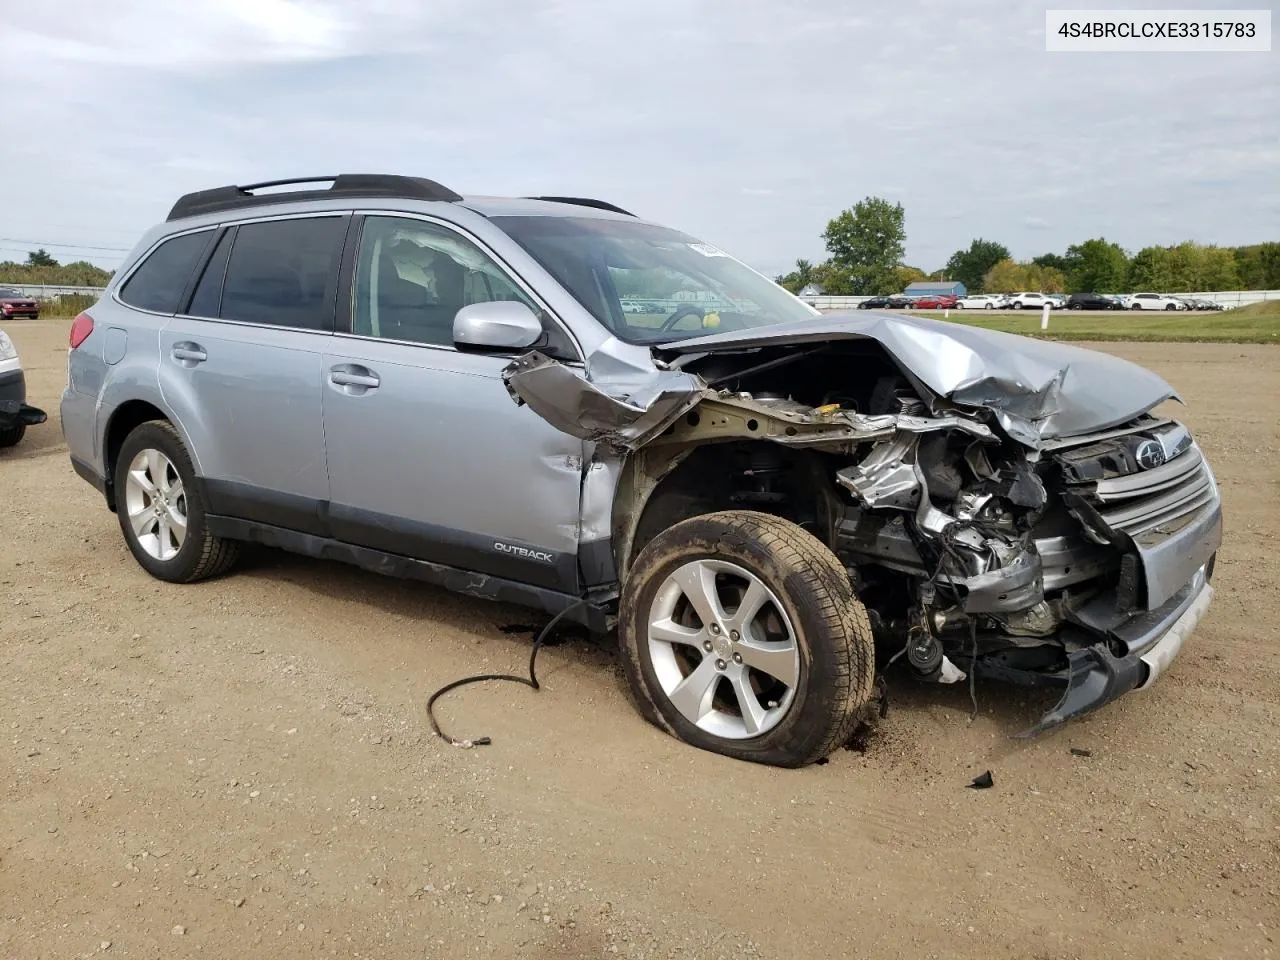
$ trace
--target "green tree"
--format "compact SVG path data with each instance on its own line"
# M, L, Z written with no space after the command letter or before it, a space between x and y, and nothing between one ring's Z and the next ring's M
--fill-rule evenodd
M969 293L983 293L983 278L994 266L1004 260L1010 259L1010 253L1006 247L999 243L979 238L972 241L967 250L958 250L948 260L945 269L947 278L960 281L964 284Z
M1009 293L1018 292L1026 288L1026 269L1007 257L994 265L983 278L982 287L985 292L992 293Z
M911 283L927 280L929 276L919 267L903 265L895 268L895 292L903 291Z
M34 267L57 267L60 263L45 250L42 248L28 254L26 265Z
M1128 276L1129 259L1122 247L1101 237L1068 247L1065 257L1061 258L1064 265L1056 268L1066 273L1068 289L1072 292L1095 292L1114 293L1124 290Z
M1047 293L1063 293L1066 289L1066 276L1062 271L1053 267L1031 263L1022 265L1025 275L1025 290Z
M795 264L795 269L787 274L776 277L775 282L794 294L798 292L813 281L814 268L811 262L805 259L798 259Z
M1165 269L1164 264L1166 253L1165 248L1153 246L1140 249L1130 261L1128 276L1128 286L1133 291L1153 291L1159 288L1158 279Z
M1056 268L1037 265L1033 262L1019 264L1007 258L993 266L983 278L983 290L989 293L1012 293L1026 291L1037 291L1047 293L1062 293L1065 288L1065 275Z
M1032 259L1031 264L1037 266L1050 268L1061 271L1065 273L1068 269L1068 265L1065 257L1052 253L1048 253Z
M856 291L852 274L844 268L839 266L828 260L813 267L811 281L820 286L826 295L839 296L853 295Z
M894 269L902 264L905 240L905 213L902 206L877 197L867 197L829 222L823 236L833 267L847 276L855 294L893 293L896 280Z
M1241 289L1254 290L1280 289L1280 242L1270 242L1235 248L1233 252L1239 281Z

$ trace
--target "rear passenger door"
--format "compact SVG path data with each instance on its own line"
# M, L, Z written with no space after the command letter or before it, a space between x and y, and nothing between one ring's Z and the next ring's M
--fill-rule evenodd
M406 217L367 216L355 247L350 318L344 316L324 358L324 418L331 489L330 520L334 536L347 542L566 592L577 589L577 552L583 445L511 399L500 376L513 355L458 351L453 342L453 316L466 304L517 299L543 315L552 342L541 349L564 356L572 351L555 321L507 270L470 238L439 222Z
M241 223L224 229L192 293L189 306L161 331L161 389L190 437L207 490L210 512L321 535L327 533L322 520L328 489L321 403L322 357L333 332L338 271L350 217L340 214L281 218Z

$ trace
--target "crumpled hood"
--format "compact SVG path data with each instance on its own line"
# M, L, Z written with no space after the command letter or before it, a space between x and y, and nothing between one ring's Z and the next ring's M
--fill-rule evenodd
M960 405L990 408L1011 437L1035 449L1042 440L1103 430L1130 420L1176 394L1160 376L1133 363L1109 355L1064 344L919 317L874 312L829 315L800 322L711 335L665 345L658 350L665 355L733 352L755 348L851 339L870 339L879 343L902 370L938 396Z

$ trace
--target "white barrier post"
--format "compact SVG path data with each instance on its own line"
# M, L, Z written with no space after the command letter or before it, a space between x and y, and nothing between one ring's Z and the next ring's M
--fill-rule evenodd
M1043 330L1047 330L1049 323L1050 306L1047 302L1042 309L1042 313L1040 329Z
M944 308L944 319L949 318L949 308Z

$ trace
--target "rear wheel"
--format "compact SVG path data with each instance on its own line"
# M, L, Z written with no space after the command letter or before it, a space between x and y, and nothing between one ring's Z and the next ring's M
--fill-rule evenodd
M18 424L11 427L0 429L0 448L4 448L13 446L20 442L25 434L26 424Z
M1176 305L1171 303L1166 305L1164 309L1167 311L1175 311L1179 308Z
M624 586L619 621L619 638L624 669L635 700L647 721L696 746L740 759L794 768L821 759L850 737L871 695L874 672L873 638L865 609L853 594L846 570L824 544L788 520L749 511L728 511L688 519L661 532L642 550Z
M221 574L231 566L238 553L238 543L212 536L207 529L205 505L186 446L172 425L164 421L151 421L140 425L125 438L116 461L114 481L118 519L128 547L140 565L158 579L182 583L192 582Z

